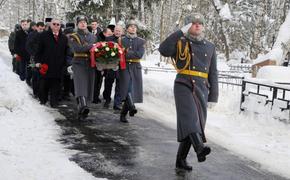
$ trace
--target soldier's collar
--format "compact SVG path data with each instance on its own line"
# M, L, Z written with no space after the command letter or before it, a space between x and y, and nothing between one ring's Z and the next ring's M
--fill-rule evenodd
M187 38L192 41L203 41L205 37L204 33L202 33L198 36L194 36L188 33L186 34L186 38Z

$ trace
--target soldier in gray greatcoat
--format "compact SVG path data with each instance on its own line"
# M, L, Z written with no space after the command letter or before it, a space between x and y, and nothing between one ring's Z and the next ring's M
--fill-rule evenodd
M185 26L170 35L165 41L160 44L159 50L162 56L172 57L173 64L177 71L177 73L174 85L174 92L177 115L177 134L179 145L176 162L176 168L187 170L192 170L192 167L187 164L186 158L192 144L197 156L198 162L202 162L206 160L206 156L210 153L211 149L203 144L207 141L206 140L204 131L205 127L207 114L207 108L214 105L218 99L218 78L215 45L204 39L204 32L203 34L205 20L201 14L196 13L186 17L184 21Z
M90 56L89 51L93 46L96 41L96 37L88 31L87 26L87 18L84 16L78 16L77 19L77 32L70 35L69 42L70 47L74 55L72 62L73 77L74 81L75 96L77 100L78 108L78 119L82 119L86 118L89 112L88 101L93 101L94 82L95 72L94 68L91 67L90 62Z
M119 70L120 80L120 91L121 99L123 103L120 116L120 121L126 123L128 122L126 116L129 111L129 116L134 116L137 112L134 103L143 103L143 86L142 73L142 69L140 61L143 56L145 52L145 40L137 36L137 30L138 26L135 20L129 20L126 28L127 32L125 36L121 40L122 47L125 48L126 64L126 70Z

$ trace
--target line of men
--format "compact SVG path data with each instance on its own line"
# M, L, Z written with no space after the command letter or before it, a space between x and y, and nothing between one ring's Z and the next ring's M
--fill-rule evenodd
M145 52L144 47L145 41L142 39L141 47L137 47L135 41L139 42L141 38L137 37L137 24L134 20L131 25L135 28L131 39L126 39L126 35L121 25L110 25L103 29L99 27L98 20L91 20L90 26L88 26L88 19L84 16L77 17L76 28L74 23L68 23L64 27L58 19L47 18L45 23L41 22L35 23L28 20L22 20L19 25L15 25L15 30L10 34L9 41L9 48L13 58L13 71L19 75L20 79L32 87L34 96L39 99L41 104L45 104L49 101L51 107L57 107L61 99L68 100L71 92L76 97L78 105L78 114L81 120L86 118L89 112L88 102L101 103L100 94L102 83L104 77L104 89L103 94L104 104L104 108L109 108L111 101L111 92L115 81L115 92L113 109L121 112L122 116L119 118L123 122L128 122L125 117L129 110L126 102L127 95L121 95L120 74L125 74L120 71L106 70L100 71L95 68L89 68L89 49L98 41L113 41L118 43L120 39L124 40L123 46L130 58L130 54L138 53L138 57L131 57L139 60L136 64L141 67L140 63L140 60ZM123 83L126 87L125 89L132 89L133 84L132 79L132 72L127 83ZM133 116L137 111L135 108L132 96L130 92L130 107L134 107L134 113L129 114ZM48 68L44 75L40 72L43 67L43 64L47 64ZM80 40L81 44L76 44L72 34L76 35ZM140 71L138 80L142 85L142 79L141 68L138 72ZM85 57L77 57L81 53L85 54ZM131 63L127 63L128 70ZM141 84L140 93L143 94ZM133 52L138 49L142 52ZM137 78L133 78L135 82ZM122 92L129 92L126 90Z
M21 50L25 50L25 43L20 40L28 32L17 32L14 45L15 53L18 60L20 59L20 68L25 66L21 63L24 59L29 63L29 59L34 62L36 68L42 68L44 64L48 64L48 71L40 76L39 97L41 103L45 104L50 90L50 102L51 106L57 105L58 90L62 81L63 71L66 64L71 64L73 73L74 94L77 100L78 115L79 119L86 119L90 110L88 102L92 101L99 102L99 91L102 74L106 74L106 78L111 79L119 79L119 87L117 82L116 84L117 88L115 96L119 96L122 103L120 114L120 121L125 123L128 122L126 117L128 113L133 117L137 112L134 103L143 103L143 95L142 76L140 60L144 54L145 50L145 40L137 36L137 23L132 20L128 21L126 25L126 33L122 36L122 30L117 27L113 30L107 28L100 33L98 31L96 22L92 23L91 34L88 29L88 19L84 16L79 16L76 20L76 30L67 30L67 37L61 30L61 25L59 19L52 19L48 29L38 35L37 46L37 50L35 56L22 53ZM211 151L211 147L204 145L207 141L205 133L205 128L207 116L207 108L212 108L218 100L218 77L216 53L215 45L205 39L205 19L203 15L198 13L194 13L185 17L183 21L184 26L171 34L161 43L158 49L161 55L172 58L172 62L177 72L174 84L174 94L177 116L177 139L179 143L175 165L177 169L189 171L193 169L187 162L187 156L192 146L196 154L198 162L204 162ZM116 72L109 70L102 72L97 71L96 67L92 67L90 63L89 52L96 42L99 41L113 41L117 42L124 48L126 63L126 68ZM19 72L21 81L27 79L27 76L23 76L24 71L23 69ZM25 22L21 22L22 31L26 31ZM113 84L111 80L105 80L105 89L108 84ZM104 92L104 98L109 102L108 96ZM20 41L23 46L17 48L19 40Z

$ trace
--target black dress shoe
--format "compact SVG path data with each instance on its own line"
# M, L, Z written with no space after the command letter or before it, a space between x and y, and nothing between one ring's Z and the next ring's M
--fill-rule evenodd
M102 106L107 109L108 109L110 104L110 101L105 101L104 105Z
M189 166L186 161L185 159L181 159L177 158L176 163L176 167L177 169L181 169L185 170L190 171L192 170L192 166Z
M119 111L121 110L121 107L117 106L113 106L113 109Z
M101 101L98 97L96 100L95 98L92 102L95 104L97 104L101 103Z
M128 121L126 117L127 116L121 115L120 118L120 122L127 123L128 123Z

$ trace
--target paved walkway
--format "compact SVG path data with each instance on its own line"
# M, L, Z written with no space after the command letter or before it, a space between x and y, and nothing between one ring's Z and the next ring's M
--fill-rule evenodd
M193 171L189 172L179 171L175 171L175 157L178 145L176 141L176 131L172 129L167 128L153 120L140 117L131 118L129 124L119 123L119 115L114 113L112 109L103 109L101 105L94 105L91 113L86 122L76 122L75 107L73 101L66 102L68 107L59 108L60 112L68 119L60 119L56 120L63 130L63 134L60 140L70 149L77 150L75 154L70 158L80 166L97 177L102 177L114 180L181 180L275 180L281 180L286 179L261 169L259 165L246 159L237 156L225 149L211 142L207 143L212 147L212 153L207 157L207 161L203 163L198 163L192 149L187 161L193 165Z

